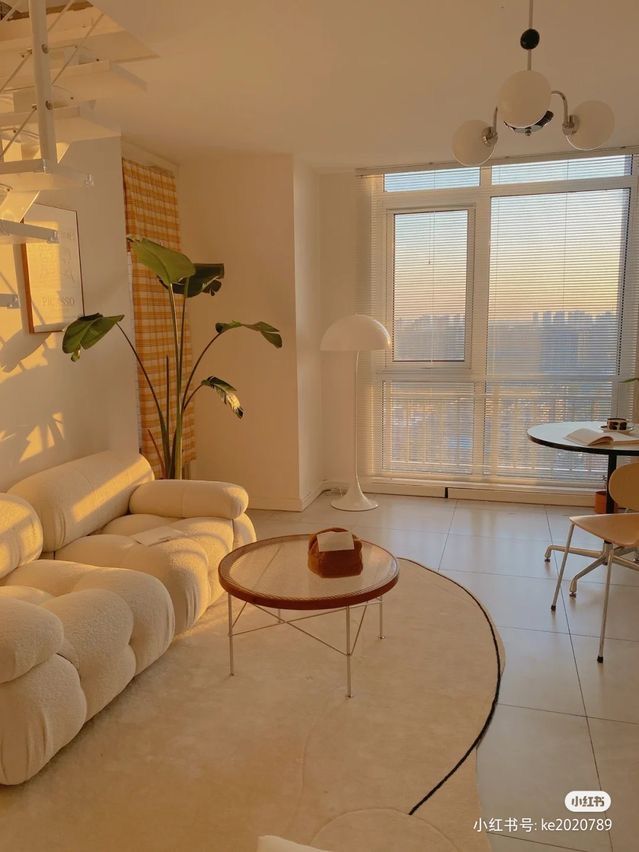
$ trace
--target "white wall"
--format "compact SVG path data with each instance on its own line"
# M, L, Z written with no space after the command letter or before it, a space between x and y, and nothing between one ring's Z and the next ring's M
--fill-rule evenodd
M220 293L213 298L201 296L189 303L194 354L198 354L213 333L215 322L235 319L246 322L266 321L280 329L285 344L280 351L269 346L260 336L240 329L221 338L211 350L197 376L218 375L236 387L246 415L239 422L214 393L203 387L196 398L196 458L192 474L198 478L234 481L247 487L253 508L301 509L317 492L322 480L321 415L321 365L318 346L321 333L319 278L319 199L317 174L285 155L214 151L181 163L178 181L183 249L195 262L212 261L225 263L225 279Z
M366 284L363 230L368 227L357 178L353 173L321 174L320 181L320 238L322 317L324 329L341 316L363 311L363 307L358 295L362 286ZM349 481L353 467L353 403L354 385L351 353L327 353L322 353L323 428L324 479L331 483L345 483Z
M298 508L299 489L297 370L296 355L295 261L293 238L293 158L285 155L260 155L232 153L209 154L183 162L178 176L183 250L196 262L225 262L225 278L221 291L214 297L199 296L190 303L193 350L197 354L214 333L215 322L235 319L245 322L266 321L279 328L285 345L277 351L258 335L242 329L230 332L215 343L197 376L217 375L236 387L246 415L239 422L213 392L203 387L196 398L196 435L197 457L192 474L198 478L235 481L247 488L253 506Z
M24 310L0 309L0 490L31 473L78 456L108 448L124 448L135 451L138 445L136 407L136 385L135 366L117 329L74 364L60 351L62 333L30 335ZM73 144L64 163L94 175L94 187L40 194L38 202L77 210L85 305L85 313L125 313L127 326L131 328L131 309L128 283L120 147L119 138ZM20 251L0 246L0 293L18 292L23 303Z
M320 216L319 175L306 165L297 161L294 170L294 223L295 281L297 357L299 458L300 497L305 504L315 497L324 478L322 416L322 362L319 348L323 327L320 280Z

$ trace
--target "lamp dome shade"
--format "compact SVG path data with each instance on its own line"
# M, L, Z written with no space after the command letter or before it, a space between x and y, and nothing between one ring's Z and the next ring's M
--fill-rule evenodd
M547 79L540 73L530 70L518 71L507 79L500 90L498 101L499 111L503 120L513 128L525 128L536 124L547 112L551 98L551 88Z
M390 335L382 323L370 316L361 314L354 314L337 319L326 331L321 341L320 348L325 351L369 351L387 348L390 344Z
M591 150L599 147L609 139L614 129L614 115L612 110L608 105L600 101L592 100L581 103L570 116L575 120L576 130L572 133L567 135L568 142L575 148L579 150Z
M470 120L463 123L454 134L452 142L452 148L456 161L465 166L480 166L490 158L497 141L497 135L490 141L485 141L485 134L491 128L484 120Z

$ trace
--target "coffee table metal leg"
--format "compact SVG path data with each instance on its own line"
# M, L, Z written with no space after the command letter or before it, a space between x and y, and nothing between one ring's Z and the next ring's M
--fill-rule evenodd
M352 698L351 672L351 656L352 652L351 647L351 627L350 608L348 605L345 609L346 617L346 651L347 673L347 692L346 690L347 697Z
M233 619L232 596L229 592L228 595L228 628L229 650L229 659L230 675L234 676L234 660L233 637Z

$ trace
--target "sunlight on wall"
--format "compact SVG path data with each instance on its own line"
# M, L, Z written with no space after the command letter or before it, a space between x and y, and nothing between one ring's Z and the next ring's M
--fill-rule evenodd
M20 457L20 462L28 459L56 446L65 437L64 428L64 420L63 413L60 411L49 415L48 423L36 426L26 437L26 446Z

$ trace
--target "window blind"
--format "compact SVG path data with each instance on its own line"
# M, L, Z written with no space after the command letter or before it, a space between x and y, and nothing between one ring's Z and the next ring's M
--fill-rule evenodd
M432 361L457 362L464 361L466 313L466 296L468 284L468 242L469 210L438 210L426 212L395 213L394 220L393 348L395 361Z
M374 354L363 384L361 422L367 473L378 476L527 484L599 485L605 470L605 457L557 451L530 443L525 432L533 424L552 421L603 420L612 414L632 416L633 386L622 382L636 371L638 299L636 248L636 176L632 156L623 154L483 167L479 170L460 169L458 180L441 171L440 185L435 185L428 171L360 178L370 212L369 281L361 306L386 323L394 338L391 352ZM478 180L467 173L481 172Z

